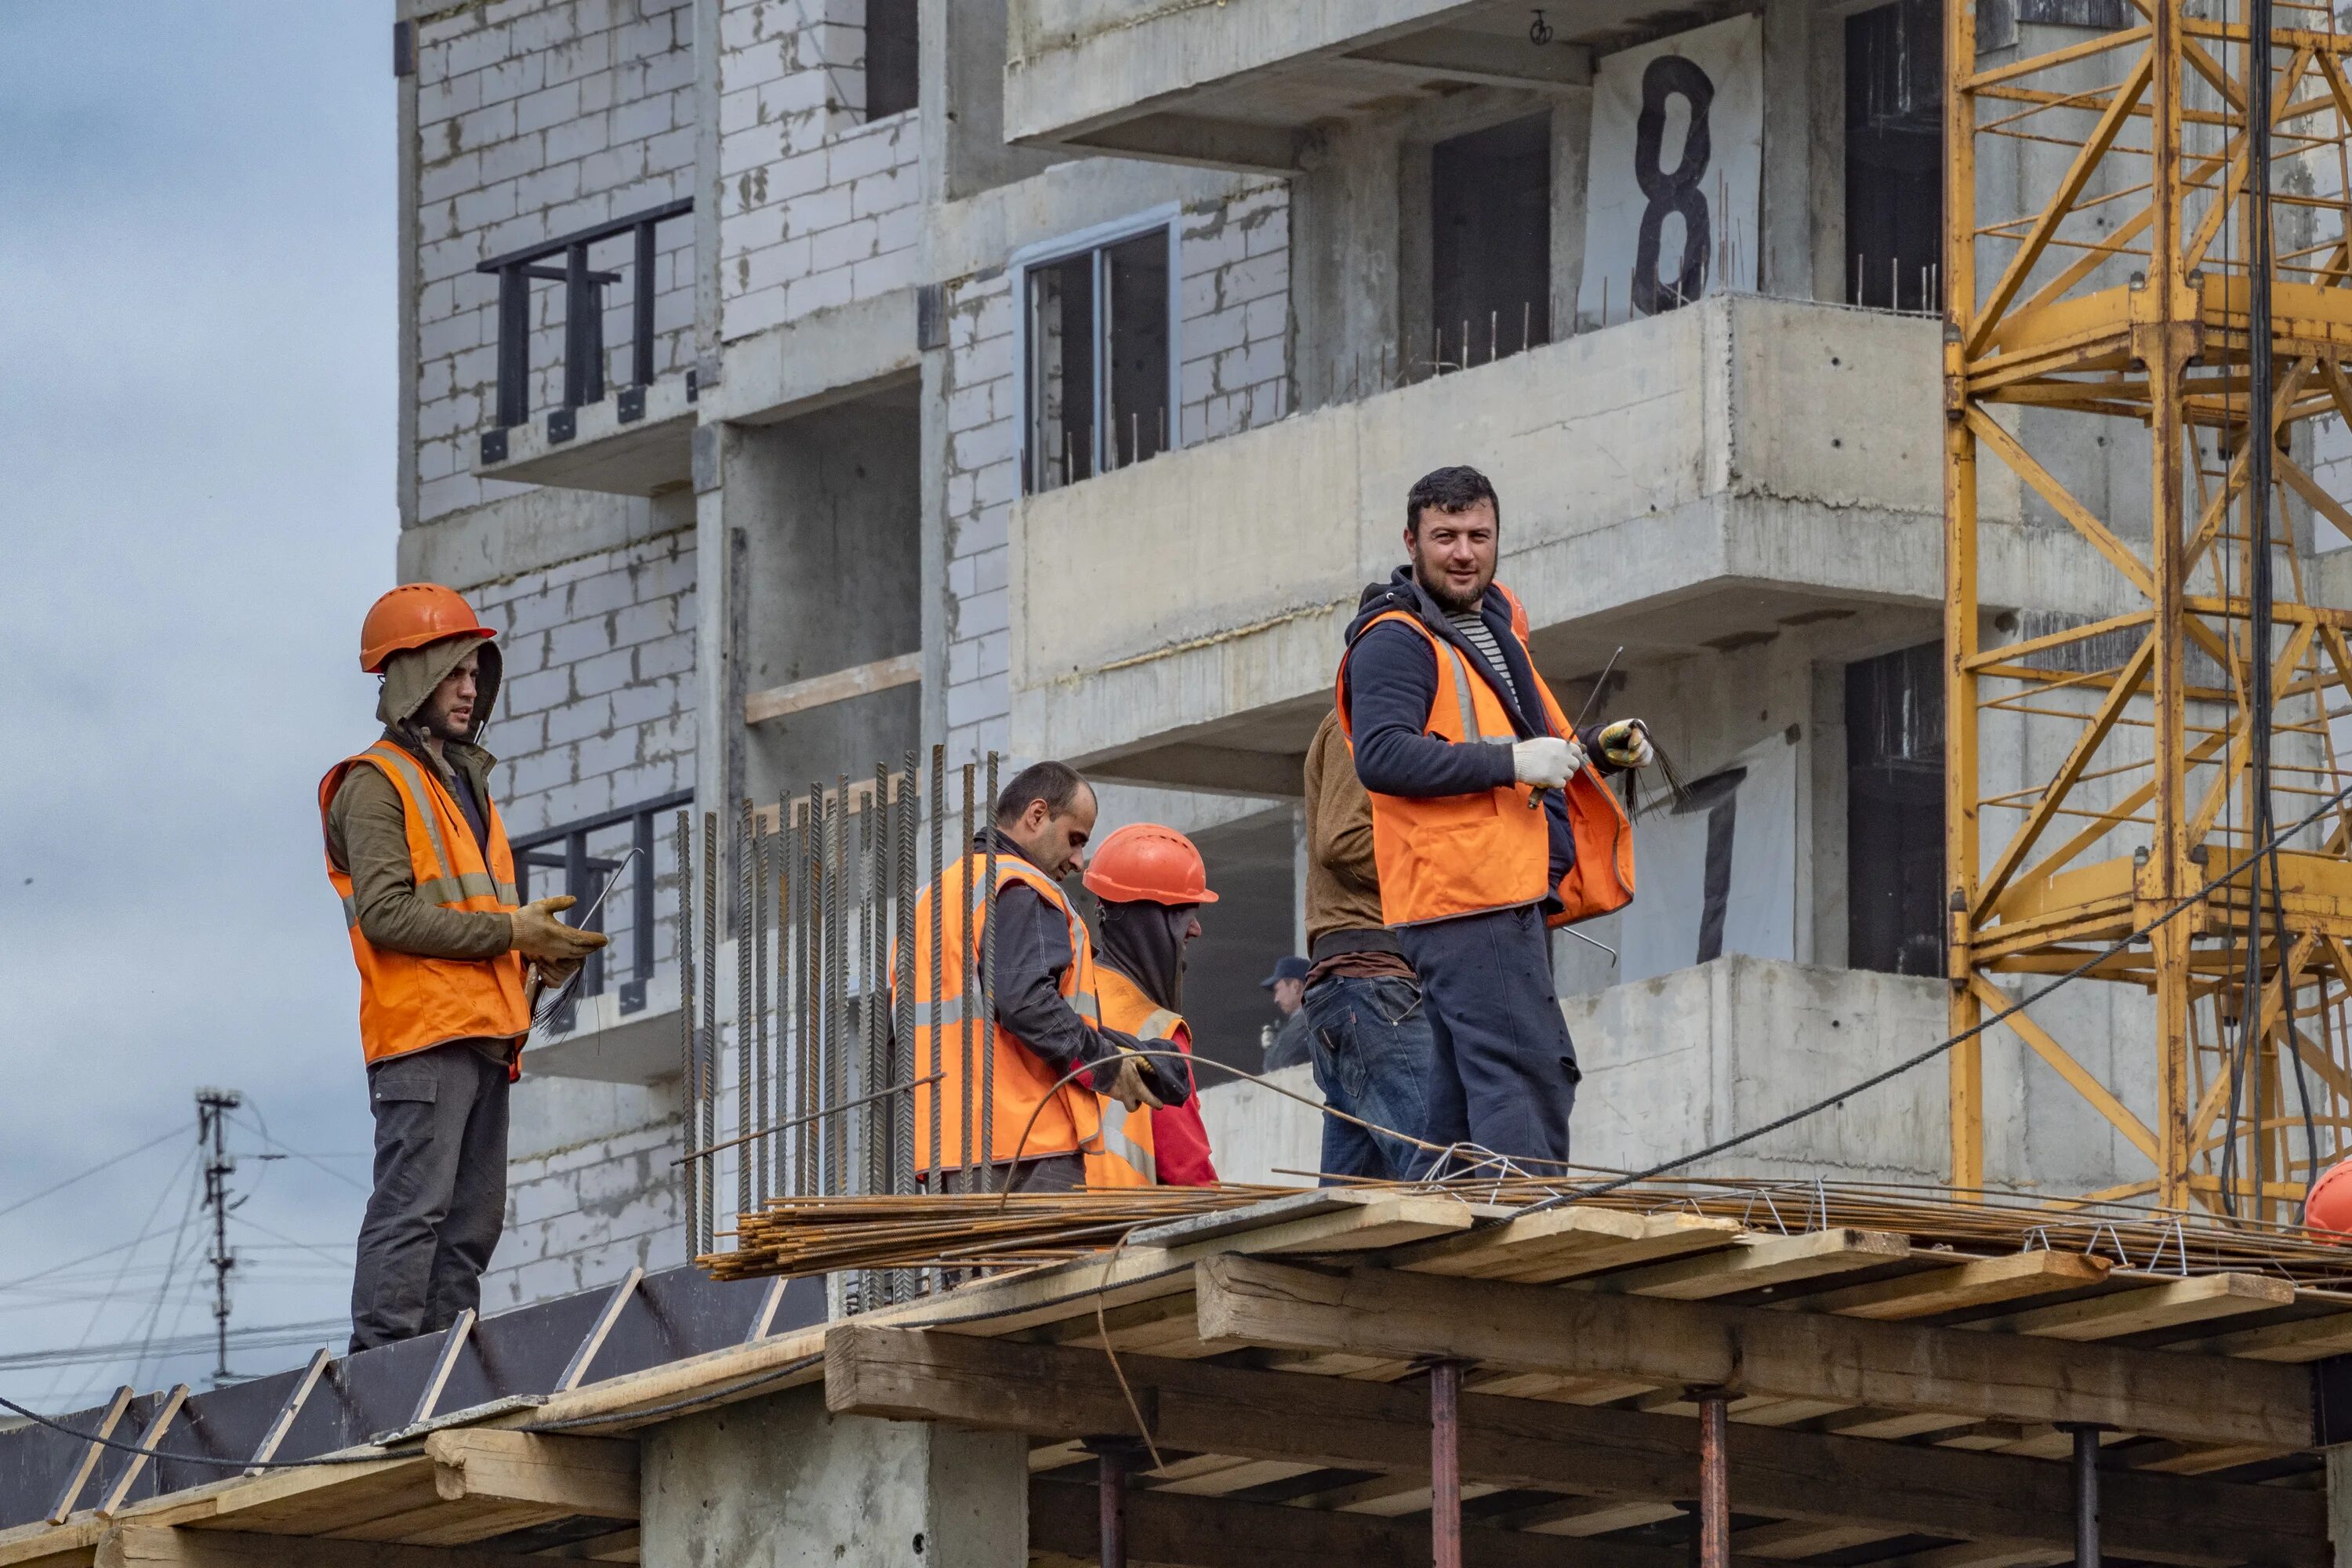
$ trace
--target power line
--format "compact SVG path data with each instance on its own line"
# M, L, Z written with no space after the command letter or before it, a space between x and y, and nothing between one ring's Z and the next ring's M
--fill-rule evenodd
M123 1341L106 1344L46 1348L33 1351L0 1352L0 1371L94 1364L138 1356L142 1361L199 1353L217 1348L215 1331L206 1329L194 1333L148 1340ZM341 1318L232 1329L228 1337L233 1349L253 1351L311 1345L348 1327L348 1321Z
M255 1121L249 1124L240 1119L235 1119L238 1125L255 1132L274 1150L310 1164L332 1178L362 1192L371 1191L368 1185L322 1163L324 1157L347 1158L372 1158L372 1154L342 1154L324 1156L290 1148L269 1132L257 1104L246 1107L253 1111Z
M100 1163L0 1209L0 1216L5 1216L147 1151L184 1134L187 1125L183 1123L147 1142Z

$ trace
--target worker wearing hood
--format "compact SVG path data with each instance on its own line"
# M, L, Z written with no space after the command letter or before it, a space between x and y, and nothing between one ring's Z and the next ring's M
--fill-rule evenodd
M519 906L512 852L488 786L494 759L478 744L497 697L500 663L491 633L453 590L413 584L383 596L362 626L362 668L381 676L378 741L327 773L318 792L330 879L341 899L361 981L360 1028L375 1121L374 1184L357 1245L352 1349L356 1351L443 1329L479 1300L479 1281L503 1226L509 1085L530 1027L535 985L563 977L605 938L565 926L553 914L573 901L563 896Z

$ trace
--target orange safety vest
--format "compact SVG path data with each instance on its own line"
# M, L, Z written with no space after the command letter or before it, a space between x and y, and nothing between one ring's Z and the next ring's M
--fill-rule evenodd
M984 856L967 854L918 895L914 921L914 1165L919 1173L965 1163L966 1120L976 1129L982 1120L983 1098L990 1093L985 1158L992 1163L1028 1160L1100 1149L1097 1097L1082 1078L1055 1087L1059 1074L974 1003L968 1009L963 971L966 961L977 968L988 914ZM1058 991L1083 1019L1100 1026L1090 934L1057 884L1018 855L1001 854L995 886L999 894L1013 884L1028 886L1061 912L1066 922L1074 958L1059 976ZM931 958L936 921L941 961L934 994ZM934 1094L941 1114L937 1149L931 1136ZM992 1084L981 1080L989 1061L993 1063Z
M1103 1147L1087 1155L1087 1180L1089 1187L1155 1185L1159 1182L1152 1117L1148 1108L1130 1114L1116 1099L1098 1095ZM1107 965L1098 972L1103 1024L1147 1044L1168 1042L1171 1047L1178 1030L1186 1026L1184 1017L1152 1002L1129 977Z
M368 940L359 922L351 874L335 862L331 846L327 855L329 879L341 900L361 981L360 1024L365 1060L371 1064L457 1040L507 1038L519 1047L531 1027L524 958L514 952L482 960L439 959L378 948ZM352 767L374 766L391 781L402 801L416 894L428 902L465 911L509 911L519 906L512 855L501 818L491 800L483 800L489 839L485 855L457 802L435 772L387 739L337 764L320 783L321 821Z
M1545 896L1549 857L1547 811L1530 808L1531 787L1515 783L1474 795L1414 798L1369 792L1384 922L1394 927L1534 903ZM1576 852L1575 864L1553 889L1563 909L1547 923L1568 924L1625 907L1633 898L1635 878L1631 825L1615 796L1588 766L1571 777L1568 789L1569 819ZM1474 674L1461 650L1405 611L1392 609L1375 617L1364 629L1392 620L1419 633L1432 647L1438 679L1424 732L1450 742L1510 744L1518 739L1500 698L1489 681ZM1575 741L1575 731L1528 655L1528 664L1553 735ZM1527 653L1528 619L1517 597L1503 590L1512 612L1512 635ZM1344 657L1337 681L1337 705L1352 749Z

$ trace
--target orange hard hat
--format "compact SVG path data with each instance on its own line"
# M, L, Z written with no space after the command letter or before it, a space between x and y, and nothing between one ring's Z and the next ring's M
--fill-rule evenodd
M2339 1242L2352 1242L2352 1160L2347 1160L2326 1169L2310 1187L2305 1205L2305 1226L2320 1239Z
M1083 880L1085 887L1101 900L1113 902L1151 901L1172 906L1217 902L1218 895L1207 889L1203 858L1186 835L1161 825L1145 823L1124 826L1108 836L1090 858Z
M456 636L489 639L497 634L481 624L466 600L454 590L437 584L422 583L401 585L382 595L370 609L362 625L361 659L363 671L379 673L392 654Z

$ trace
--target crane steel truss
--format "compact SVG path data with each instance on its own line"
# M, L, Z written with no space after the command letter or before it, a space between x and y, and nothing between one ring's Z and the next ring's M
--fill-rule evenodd
M2104 1194L2290 1221L2315 1163L2333 1157L2352 1124L2352 816L2339 810L2231 879L2256 845L2347 787L2329 731L2352 682L2352 614L2312 602L2305 552L2317 518L2352 535L2352 512L2314 473L2321 421L2352 418L2352 251L2344 198L2352 44L2326 7L2282 0L2135 0L2135 25L1991 65L1979 63L1974 0L1948 0L1944 35L1948 163L1945 198L1948 854L1951 1022L1956 1034L2010 1004L2021 984L2069 970L2190 898L2187 910L2090 972L2152 994L2153 1064L2138 1025L2074 1026L2098 1051L2069 1049L2065 1007L2036 1006L2009 1026L2149 1160L2149 1178ZM1979 552L2034 538L2038 522L2107 579L2114 614L2025 626L1980 600ZM1983 1058L1974 1039L1950 1056L1953 1185L1979 1188L1985 1173ZM2040 160L2005 211L1979 176ZM2017 749L1994 760L2021 788L1988 788L1987 738ZM2267 404L2276 442L2266 454L2247 440Z

